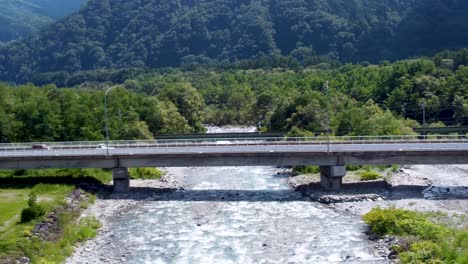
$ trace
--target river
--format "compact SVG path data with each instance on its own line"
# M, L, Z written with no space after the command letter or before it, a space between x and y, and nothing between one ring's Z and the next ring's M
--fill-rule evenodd
M355 217L339 214L319 204L308 201L298 193L291 190L287 183L287 176L273 167L217 167L213 168L191 168L185 169L184 183L190 186L186 189L162 195L144 202L111 219L110 228L113 232L114 243L131 249L125 256L127 263L303 263L330 263L334 262L361 263L385 263L385 261L374 256L370 245L364 233L365 225Z

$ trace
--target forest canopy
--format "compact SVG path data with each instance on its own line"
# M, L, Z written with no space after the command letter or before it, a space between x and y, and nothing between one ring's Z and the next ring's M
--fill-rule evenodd
M234 69L199 68L191 71L174 69L159 73L139 71L109 73L107 82L85 82L72 88L58 88L54 85L35 86L31 84L18 86L0 85L0 142L37 141L99 140L104 139L104 91L110 87L116 87L109 94L109 121L111 139L150 139L160 134L204 132L203 124L224 125L253 125L264 131L283 131L298 136L320 134L329 129L333 135L390 135L413 134L412 128L423 126L468 125L468 106L466 98L468 89L468 49L455 52L443 52L430 59L426 58L403 60L392 63L384 62L377 65L348 64L328 69L324 67L310 67L294 70L286 68ZM113 84L111 78L126 79L119 84ZM424 108L426 125L422 122ZM92 76L97 73L89 72ZM325 85L328 80L329 88Z
M54 72L70 73L101 69L144 68L178 67L188 64L229 64L248 59L280 56L303 65L317 64L317 55L344 62L368 61L374 63L384 59L390 61L420 55L432 55L439 50L456 49L468 46L468 2L463 0L441 0L427 1L405 0L310 0L273 0L269 1L253 0L181 0L171 1L149 0L90 0L85 7L78 12L44 29L37 35L0 47L0 80L24 84L40 74Z
M86 0L12 0L0 0L0 42L6 42L29 36L34 33L36 33L41 29L66 16L75 11L78 11L80 7L84 4Z

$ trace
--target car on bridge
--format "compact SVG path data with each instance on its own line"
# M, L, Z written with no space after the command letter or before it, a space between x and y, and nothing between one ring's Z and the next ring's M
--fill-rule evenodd
M98 149L116 149L114 147L110 147L105 144L100 144L95 148Z
M219 140L214 142L216 143L214 144L221 145L229 145L233 143L231 141L223 140Z
M33 150L50 150L51 148L46 144L33 144L32 147Z

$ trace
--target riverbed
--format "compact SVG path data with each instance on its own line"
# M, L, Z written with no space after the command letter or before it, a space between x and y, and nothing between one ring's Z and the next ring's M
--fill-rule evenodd
M97 239L98 243L91 243L78 250L68 263L122 262L129 263L331 263L335 262L360 263L387 263L384 259L377 256L365 233L366 228L363 222L357 217L342 215L293 191L287 182L288 174L279 169L267 167L178 168L179 178L184 186L184 190L157 194L148 194L145 198L137 194L135 199L130 195L125 198L131 205L122 208L114 215L107 215L105 231Z

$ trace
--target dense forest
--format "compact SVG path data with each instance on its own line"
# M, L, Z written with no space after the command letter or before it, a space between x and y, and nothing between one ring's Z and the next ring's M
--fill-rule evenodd
M114 72L102 75L111 79L106 82L86 82L73 88L58 88L54 85L36 86L31 84L19 86L0 85L0 142L37 141L99 140L104 139L104 91L111 86L116 88L109 93L109 108L110 134L112 139L149 139L158 134L203 132L203 123L219 125L230 124L255 125L266 131L287 131L294 135L311 135L330 129L334 135L393 135L413 133L411 129L422 125L422 108L425 108L427 125L434 126L468 124L468 110L466 98L468 89L468 63L468 49L455 52L443 52L430 59L413 59L375 65L361 64L347 64L332 68L327 64L295 70L286 68L240 69L224 69L200 68L192 70L171 69L161 73L149 72ZM121 84L112 84L112 77L119 79L129 77ZM329 79L329 89L324 85ZM88 73L93 76L101 74Z
M194 63L211 64L230 64L246 59L266 57L283 56L302 65L315 64L317 55L344 62L368 61L374 63L384 59L392 60L420 55L431 55L443 49L455 49L468 46L468 2L463 0L438 0L428 1L406 0L273 0L269 1L255 0L179 0L173 1L151 0L90 0L85 8L41 31L38 35L0 47L0 80L22 83L32 80L37 74L51 72L71 73L78 71L103 69L176 67Z
M78 10L85 2L85 0L11 0L0 0L0 43L14 40L19 38L28 36L51 24L57 20L68 15L73 12Z

